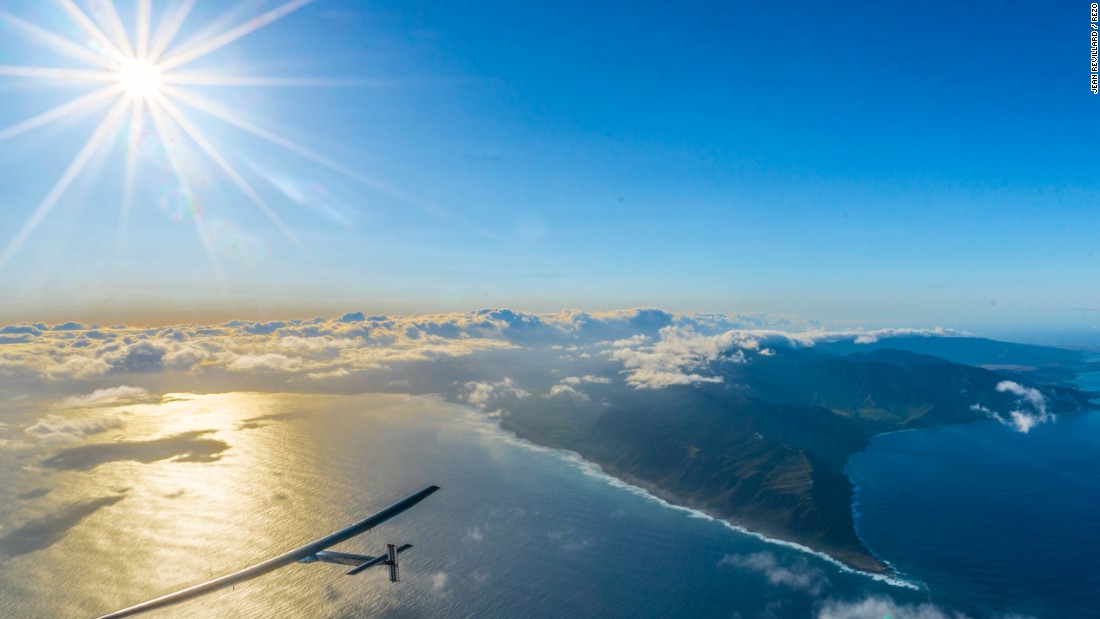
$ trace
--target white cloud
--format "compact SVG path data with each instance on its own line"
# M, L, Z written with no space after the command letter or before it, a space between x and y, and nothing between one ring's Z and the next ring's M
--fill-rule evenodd
M510 378L504 378L503 380L494 382L483 382L469 381L464 386L464 398L471 405L486 411L492 405L507 397L524 398L530 394L525 390L516 387L514 381Z
M73 419L51 414L41 418L34 424L24 430L28 434L40 441L52 443L69 443L82 441L85 436L101 432L122 426L118 419L110 418L81 418Z
M590 374L578 377L572 376L563 378L559 382L565 385L579 385L585 383L607 384L611 382L609 378L597 376Z
M803 558L782 564L773 552L758 552L746 555L738 554L727 554L717 563L721 567L731 567L763 575L772 586L783 587L796 591L805 592L816 597L829 583L822 570L812 566Z
M819 341L837 341L845 339L854 339L855 344L870 344L878 342L880 339L898 337L937 337L965 335L965 332L939 327L931 329L895 328L885 328L873 330L841 330L826 332L821 332L821 337L815 338Z
M627 382L638 388L658 388L670 386L706 382L722 382L721 377L700 375L694 371L719 358L734 362L744 362L744 353L740 350L731 350L739 341L739 332L729 332L715 336L700 335L689 327L666 327L660 330L660 339L652 345L645 345L634 348L629 345L617 348L610 353L612 359L622 361L627 373Z
M197 365L204 362L210 358L210 352L201 346L193 345L176 346L164 356L164 361L167 366L173 369L182 370L188 370L193 368Z
M60 361L52 363L44 361L47 365L41 371L42 375L50 379L84 378L105 374L112 368L105 360L79 355L64 356Z
M5 449L18 450L33 447L33 444L25 441L6 439L0 439L0 449Z
M697 333L688 320L682 324L660 328L658 341L652 343L648 337L637 336L610 343L610 358L623 362L628 382L637 388L660 388L669 386L722 381L721 377L702 372L708 364L720 360L740 363L746 361L745 351L753 351L762 356L773 356L777 349L794 349L814 346L815 342L852 339L859 343L872 343L881 338L918 335L927 337L954 335L958 333L939 328L933 329L894 329L831 331L822 329L798 332L787 332L770 329L735 329L715 334Z
M886 596L872 596L856 601L827 600L817 611L816 619L882 619L886 617L893 619L966 619L966 615L957 612L949 611L930 603L923 603L918 605L900 604Z
M251 354L237 355L226 365L226 369L239 372L260 371L280 371L287 372L297 370L302 364L299 358L291 358L279 353L264 353L260 354Z
M440 593L446 589L449 579L449 575L445 572L437 572L431 575L431 581L432 591Z
M76 407L99 406L118 403L125 400L132 400L149 394L145 388L127 386L123 385L118 387L98 389L91 393L84 395L65 398L62 402L63 407Z
M317 380L347 377L352 373L345 368L337 368L333 370L325 372L311 372L306 374L307 379Z
M1035 426L1055 421L1057 417L1047 410L1047 400L1039 390L1021 385L1013 381L1005 381L998 383L996 390L1003 393L1007 392L1017 396L1017 404L1020 408L1010 411L1007 416L978 404L971 405L971 410L984 413L991 418L1019 432L1027 434Z
M1037 411L1046 415L1046 398L1037 389L1025 387L1015 382L1006 380L999 383L996 387L997 392L1006 392L1011 393L1017 396L1023 401L1027 402Z
M553 386L547 396L551 398L560 397L565 397L580 401L586 401L589 399L587 395L577 390L569 385L559 384Z

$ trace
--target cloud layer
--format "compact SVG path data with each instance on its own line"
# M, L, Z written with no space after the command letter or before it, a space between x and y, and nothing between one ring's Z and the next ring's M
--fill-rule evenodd
M148 389L158 375L183 372L200 384L204 377L226 384L250 378L266 386L308 383L323 391L326 385L354 386L363 375L384 376L410 364L434 363L509 350L561 351L561 358L606 360L620 364L625 381L639 389L721 381L709 364L750 362L753 356L773 354L775 350L812 346L818 341L849 338L867 342L895 335L945 335L943 331L887 330L870 331L778 330L776 326L793 327L789 323L756 315L674 314L650 308L595 313L567 310L549 315L502 310L411 316L369 316L357 311L337 317L258 322L237 320L215 325L187 324L148 328L88 326L73 322L50 326L41 323L10 325L0 329L0 379L39 380L59 385L76 382L88 389L120 383L124 376L131 389ZM465 387L467 402L485 409L501 396L523 397L518 386L502 384L504 377L498 376ZM606 376L583 374L559 379L555 396L581 397L583 386L609 381ZM67 406L92 406L99 400L140 396L140 392L108 391L69 398Z

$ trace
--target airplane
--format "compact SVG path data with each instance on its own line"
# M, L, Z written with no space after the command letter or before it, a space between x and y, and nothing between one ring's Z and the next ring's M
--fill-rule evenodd
M399 582L398 555L413 546L409 544L400 545L387 544L387 552L378 556L369 556L325 550L332 546L347 540L383 523L414 506L440 488L432 485L384 509L365 519L336 532L275 557L233 573L101 616L95 619L118 619L132 616L187 601L262 575L293 563L325 562L354 566L346 575L354 575L377 565L389 566L390 582Z

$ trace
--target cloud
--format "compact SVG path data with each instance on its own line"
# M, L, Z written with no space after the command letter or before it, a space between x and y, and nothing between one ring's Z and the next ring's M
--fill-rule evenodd
M697 332L689 320L659 329L657 342L641 334L610 343L610 357L623 363L628 383L638 388L660 388L675 385L723 382L720 376L709 375L704 371L709 364L718 361L741 363L746 362L745 351L754 352L763 356L773 356L777 349L793 349L811 347L817 342L851 339L859 343L873 343L881 338L918 335L927 337L952 335L957 332L940 329L880 329L871 331L855 330L833 331L819 329L799 332L788 332L771 329L732 329L721 333L709 334Z
M141 340L114 352L104 355L103 359L108 365L112 373L139 373L159 371L164 368L164 360L167 350L164 345L145 340Z
M36 336L28 334L10 335L4 334L0 336L0 345L7 344L17 344L26 343L32 341Z
M45 325L37 324L27 324L23 324L0 327L0 334L25 334L33 336L41 335L45 329Z
M823 332L821 337L816 338L820 341L835 341L851 339L857 344L871 344L876 343L881 339L899 337L935 337L958 336L967 335L961 331L937 327L932 329L898 328L885 328L874 330L843 330Z
M569 385L558 384L553 386L547 396L551 398L559 397L568 398L579 401L585 401L589 400L588 396Z
M17 450L29 448L34 446L33 443L25 441L9 439L4 439L0 438L0 449L6 449Z
M597 376L590 374L579 377L573 376L563 378L559 382L564 385L579 385L585 383L607 384L611 382L609 378Z
M1015 382L1006 380L999 383L996 387L997 392L1006 392L1011 393L1019 397L1021 401L1029 403L1034 409L1042 414L1046 414L1046 398L1037 389L1025 387Z
M431 575L431 584L433 592L441 593L446 589L449 579L449 575L445 572L437 572Z
M0 376L51 382L72 380L91 381L135 375L134 381L151 380L161 372L186 372L197 381L204 377L223 380L226 373L286 384L288 379L325 380L345 387L376 372L400 371L408 366L519 348L567 351L571 359L612 359L623 364L623 374L633 387L648 388L721 381L707 366L716 361L737 362L785 349L809 346L824 339L875 338L926 332L911 330L845 331L812 330L793 333L767 327L791 326L791 322L759 315L679 314L649 308L590 313L574 310L537 314L502 309L406 316L368 316L354 311L335 318L292 319L263 322L236 320L216 325L183 324L158 327L88 326L73 322L51 328L42 323L0 326ZM499 395L492 385L488 390L469 389L475 405L486 406ZM560 384L576 388L585 383L601 383L611 380L591 374L564 379Z
M80 396L73 396L66 398L62 401L62 406L67 408L76 407L101 406L118 403L125 400L132 400L149 394L145 388L127 386L123 385L118 387L98 389L91 393Z
M796 591L805 592L816 597L830 583L822 570L812 566L803 558L782 564L773 552L758 552L747 555L739 554L726 554L718 563L718 567L731 567L763 575L770 584L777 587L783 587Z
M110 364L101 359L79 355L72 355L63 358L59 361L41 369L41 375L53 379L78 378L85 378L105 374L111 369Z
M85 436L98 433L122 426L121 422L114 418L84 418L74 419L52 414L39 419L36 423L26 428L24 432L43 442L52 443L68 443L81 442Z
M722 382L722 378L717 376L706 376L695 372L712 361L723 359L734 362L745 362L742 350L731 350L737 343L738 331L714 336L708 336L697 333L690 327L666 327L660 330L660 339L651 345L633 347L629 344L615 349L610 354L611 358L622 362L627 372L627 382L637 388L660 388L669 386L709 382Z
M482 542L485 538L485 534L484 530L480 527L471 527L473 528L468 528L464 539L470 540L476 542Z
M827 600L817 610L816 619L882 619L888 617L892 619L966 619L966 615L957 612L949 611L930 603L923 603L918 605L900 604L887 596L872 596L856 601Z
M335 378L342 378L350 375L352 373L345 368L337 368L333 370L324 372L312 372L306 373L306 378L313 380L319 380Z
M200 346L185 345L183 346L174 347L164 355L164 362L167 367L178 370L189 370L211 358L210 352Z
M1013 381L1006 380L997 384L996 391L1004 393L1009 393L1017 396L1017 405L1021 407L1009 412L1007 416L979 404L971 405L971 410L984 413L991 418L1022 433L1027 434L1035 426L1055 421L1057 416L1047 411L1047 399L1039 390L1021 385Z
M237 355L226 365L226 369L239 372L256 371L277 371L288 372L293 371L301 366L301 360L297 358L291 358L279 353L264 353L262 354L251 354Z
M529 396L528 392L517 387L511 378L504 378L503 380L494 382L483 382L471 381L466 383L463 388L465 400L471 405L486 411L490 406L508 398L525 398Z

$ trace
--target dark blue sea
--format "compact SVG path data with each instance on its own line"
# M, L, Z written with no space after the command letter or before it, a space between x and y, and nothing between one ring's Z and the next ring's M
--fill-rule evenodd
M609 478L571 454L533 447L503 432L483 413L428 398L377 395L321 396L246 394L175 394L158 403L89 410L11 409L4 414L0 460L0 617L90 617L235 570L331 532L434 482L443 489L406 514L339 549L370 553L390 542L415 544L403 558L401 583L391 586L382 570L350 578L330 564L295 565L230 590L165 610L159 617L393 617L636 617L954 619L956 610L975 617L1097 617L1100 604L1093 565L1100 549L1095 471L1100 470L1100 415L1062 417L1023 436L992 423L881 436L849 467L857 483L861 533L878 554L900 568L906 579L892 582L845 569L827 558L751 535L687 509L676 508ZM82 443L42 444L21 438L36 423L64 428L107 427ZM61 450L94 443L114 445L74 468L48 465ZM218 441L220 451L196 457L201 441ZM158 451L127 451L137 441L152 441Z
M1055 422L1038 426L1025 435L993 421L925 430L894 433L874 437L868 451L852 457L847 470L857 487L855 506L858 530L867 544L908 578L926 585L935 601L982 617L1016 613L1038 617L1100 617L1100 578L1095 570L1100 553L1100 412L1061 416ZM1100 373L1079 377L1082 388L1100 391Z

